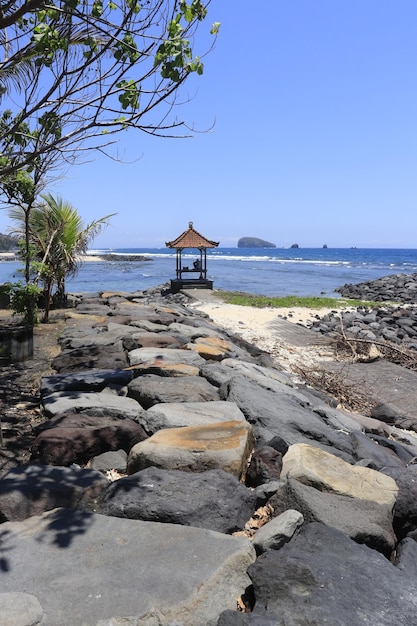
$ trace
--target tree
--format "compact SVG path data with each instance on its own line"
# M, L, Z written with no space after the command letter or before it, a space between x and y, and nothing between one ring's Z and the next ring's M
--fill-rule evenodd
M114 214L105 216L85 225L77 211L70 203L66 202L60 197L55 198L51 193L41 195L42 202L31 209L29 220L30 249L35 249L37 262L36 271L33 282L43 281L44 307L44 316L43 321L48 321L52 292L54 285L56 289L56 297L59 304L64 304L66 299L65 286L66 278L75 275L79 268L80 256L86 252L89 245L108 223L109 218ZM25 232L26 217L21 208L10 210L10 216L17 224L17 232Z
M210 0L205 4L198 0L145 0L107 0L14 1L3 2L0 11L0 48L4 52L0 64L0 101L4 108L0 117L0 180L20 170L30 170L43 154L58 153L62 163L72 164L88 150L97 149L107 154L119 131L133 128L152 135L167 136L184 136L184 122L177 119L174 114L179 89L192 73L202 74L204 68L201 59L192 52L199 25L205 18ZM210 31L217 35L219 24L215 22Z

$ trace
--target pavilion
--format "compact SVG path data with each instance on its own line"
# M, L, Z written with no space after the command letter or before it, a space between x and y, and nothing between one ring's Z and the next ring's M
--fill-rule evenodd
M210 241L193 228L193 222L189 222L189 227L173 241L166 242L167 248L176 248L176 279L171 279L171 290L175 293L184 288L200 288L213 289L213 281L207 279L207 248L214 248L218 246L220 242ZM183 265L182 252L186 249L197 249L199 252L199 257L193 262L192 267Z

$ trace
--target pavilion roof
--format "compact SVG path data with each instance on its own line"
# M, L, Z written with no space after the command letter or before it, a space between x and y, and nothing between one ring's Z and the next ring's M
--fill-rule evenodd
M209 240L202 235L197 231L193 228L193 222L189 222L189 227L173 241L166 242L166 246L169 248L176 248L180 249L189 248L195 248L200 249L209 248L213 248L219 246L219 242Z

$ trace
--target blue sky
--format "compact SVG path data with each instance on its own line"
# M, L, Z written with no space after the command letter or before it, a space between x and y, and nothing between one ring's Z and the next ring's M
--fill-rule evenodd
M93 154L91 162L72 168L64 179L49 190L74 204L86 222L116 211L108 229L94 241L94 247L161 247L181 233L192 220L196 229L223 247L234 247L241 236L258 236L285 248L296 242L302 247L367 247L416 248L417 224L417 4L416 0L266 0L260 4L242 0L212 0L207 22L220 21L222 25L215 49L205 59L205 73L184 86L183 99L192 98L177 114L199 129L213 129L184 140L158 139L130 131L120 136L119 155L130 163L121 164ZM6 212L0 212L0 231L5 232L8 222Z

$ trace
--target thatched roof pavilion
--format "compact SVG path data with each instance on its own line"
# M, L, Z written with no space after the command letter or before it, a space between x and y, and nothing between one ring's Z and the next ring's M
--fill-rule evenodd
M189 227L174 240L165 243L167 247L176 249L176 279L171 281L171 289L175 292L184 288L207 288L212 289L214 283L207 279L207 257L206 252L207 248L214 248L218 246L219 242L209 240L194 229L193 222L189 222ZM182 262L182 253L184 249L197 249L199 252L199 257L194 262L192 267L184 266Z

